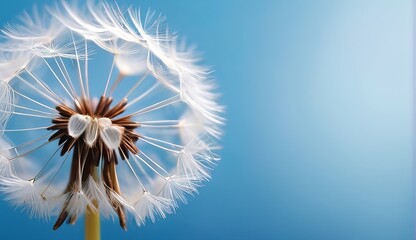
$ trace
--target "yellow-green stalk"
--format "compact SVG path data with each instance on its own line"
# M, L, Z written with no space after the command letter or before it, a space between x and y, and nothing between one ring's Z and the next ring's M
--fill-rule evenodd
M98 201L94 200L95 209L93 209L89 206L87 206L85 217L85 240L100 240L100 216L97 202ZM94 167L93 171L92 169L92 174L94 179L97 180L97 169Z

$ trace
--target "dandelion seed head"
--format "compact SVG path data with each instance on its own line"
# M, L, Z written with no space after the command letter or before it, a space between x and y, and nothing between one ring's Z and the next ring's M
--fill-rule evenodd
M221 133L223 107L218 104L215 84L208 68L199 65L199 59L178 35L168 29L162 16L150 11L144 14L132 8L126 10L104 2L87 1L87 8L80 8L77 4L64 1L44 11L35 9L33 14L24 13L21 23L14 25L8 24L2 32L2 40L0 44L0 139L0 190L6 195L6 199L29 211L31 216L55 220L54 229L58 228L66 221L73 223L89 208L108 218L118 218L120 226L126 230L129 215L139 226L172 213L183 203L187 203L187 197L194 194L203 181L210 179L210 173L219 158L216 152L219 148L217 143Z

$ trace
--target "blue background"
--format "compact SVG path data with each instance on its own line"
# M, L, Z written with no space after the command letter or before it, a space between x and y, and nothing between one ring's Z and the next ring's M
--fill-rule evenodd
M177 30L202 51L206 63L213 66L222 96L221 102L227 106L225 136L223 140L222 161L213 172L213 180L200 189L200 194L168 218L139 228L131 222L127 232L122 231L117 224L107 220L102 223L102 239L414 239L414 211L412 157L412 1L406 0L299 1L223 1L219 0L203 1L120 1L120 5L150 8L166 15L169 26ZM52 222L29 219L27 215L4 201L0 204L0 223L1 239L83 239L83 221L52 232ZM13 23L23 9L31 9L35 2L40 6L49 1L21 1L2 1L0 13L0 24Z

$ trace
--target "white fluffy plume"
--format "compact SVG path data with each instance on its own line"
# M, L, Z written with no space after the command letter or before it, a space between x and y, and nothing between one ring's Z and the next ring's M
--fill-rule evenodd
M209 68L200 65L198 56L185 43L178 34L170 30L164 22L165 18L150 11L144 14L132 8L125 9L104 2L88 1L77 4L64 1L42 11L36 9L32 15L25 13L18 24L9 24L1 31L0 52L0 177L0 189L9 201L28 210L32 216L47 218L58 215L57 228L68 217L71 223L88 208L98 211L105 217L119 217L121 226L125 229L125 214L132 215L138 225L161 218L175 211L181 203L187 203L187 197L194 195L203 182L210 179L210 172L219 159L217 142L222 136L223 115L224 107L219 104L215 83Z

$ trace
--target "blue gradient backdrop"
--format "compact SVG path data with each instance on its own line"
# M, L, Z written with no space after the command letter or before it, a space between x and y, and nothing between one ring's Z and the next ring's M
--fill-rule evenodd
M412 171L412 6L411 0L298 1L223 1L219 0L205 1L120 1L119 5L140 7L144 10L150 8L167 16L170 27L177 30L202 51L206 63L213 66L222 96L221 102L227 106L223 160L214 171L213 180L200 190L200 194L168 218L139 228L131 222L127 232L122 231L117 224L107 220L102 225L102 239L336 239L388 239L397 240L414 238L414 221ZM74 226L65 225L57 231L52 231L52 224L32 219L3 201L0 205L0 239L83 239L83 220ZM21 1L2 1L0 12L0 23L15 22L15 16L35 3L39 6L53 1Z

